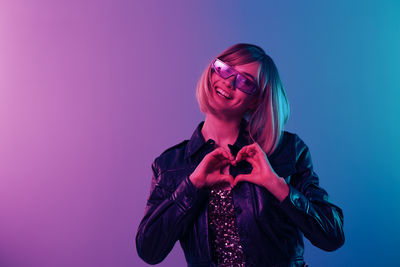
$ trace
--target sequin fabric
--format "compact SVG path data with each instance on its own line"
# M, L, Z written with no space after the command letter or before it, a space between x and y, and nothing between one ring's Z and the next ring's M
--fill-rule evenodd
M217 189L212 189L210 192L210 197L208 209L209 215L209 224L210 244L212 257L215 263L220 267L230 266L239 267L244 267L245 265L242 247L239 242L239 237L235 217L231 190Z

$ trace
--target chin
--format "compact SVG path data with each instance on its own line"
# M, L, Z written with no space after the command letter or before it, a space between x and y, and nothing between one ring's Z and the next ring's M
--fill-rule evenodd
M226 108L218 106L217 107L213 106L213 107L215 110L216 111L212 112L215 116L230 119L237 118L241 118L243 115L243 113L238 113L237 110L231 108L225 107Z

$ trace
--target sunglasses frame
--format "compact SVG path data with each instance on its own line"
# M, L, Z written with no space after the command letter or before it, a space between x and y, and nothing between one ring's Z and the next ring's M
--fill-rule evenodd
M255 95L258 89L258 87L252 80L248 78L240 72L236 70L231 66L221 60L217 58L213 61L212 66L212 68L218 76L224 79L226 79L232 76L233 75L235 75L235 88L236 88L247 94L251 95ZM232 72L232 74L225 78L226 77L222 77L217 69L216 65L215 65L217 61L221 64L222 64L229 68ZM237 86L237 84L238 76L239 76L250 82L253 86L251 90L250 91L246 91L246 90Z

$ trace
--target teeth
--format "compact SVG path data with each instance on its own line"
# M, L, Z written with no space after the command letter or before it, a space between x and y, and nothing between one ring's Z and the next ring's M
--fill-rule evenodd
M228 93L219 88L218 87L217 91L224 96L225 96L225 97L230 99L231 97Z

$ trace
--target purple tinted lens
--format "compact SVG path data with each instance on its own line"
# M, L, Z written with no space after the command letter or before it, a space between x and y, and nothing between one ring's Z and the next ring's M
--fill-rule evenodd
M235 71L228 65L221 61L217 60L216 60L213 66L214 66L214 69L218 75L225 79L235 74Z
M256 89L256 85L249 79L239 74L236 78L236 87L242 91L246 93L251 94L255 93Z

